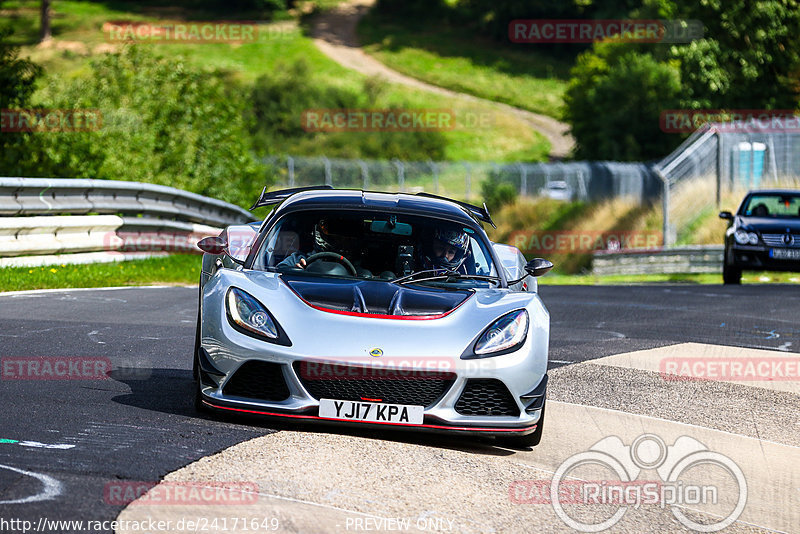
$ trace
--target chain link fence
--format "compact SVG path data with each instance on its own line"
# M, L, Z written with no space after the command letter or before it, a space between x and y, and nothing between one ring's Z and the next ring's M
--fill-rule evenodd
M656 200L661 193L661 184L649 165L640 163L590 162L548 163L434 162L363 160L316 157L268 157L264 162L280 176L273 189L326 184L336 187L411 193L426 192L469 201L481 201L481 184L487 180L512 184L521 196L546 196L567 200L591 201L619 197L629 197L642 202Z
M800 131L765 129L754 123L707 124L695 132L671 154L652 168L661 180L664 221L663 229L666 245L693 244L704 236L696 229L722 208L735 210L748 190L763 188L797 188L800 184Z

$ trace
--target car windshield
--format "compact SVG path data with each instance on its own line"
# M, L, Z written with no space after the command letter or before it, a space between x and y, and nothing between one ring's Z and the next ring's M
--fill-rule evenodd
M800 217L800 194L789 194L767 193L751 195L745 206L743 207L742 214L746 216L757 217L790 218L796 218Z
M313 210L286 214L271 227L254 261L253 269L286 273L345 278L383 280L388 282L426 270L439 270L463 275L432 280L425 276L419 276L419 281L408 282L447 287L487 287L492 283L469 277L476 276L498 276L486 241L480 235L477 228L435 218L371 211L328 211Z

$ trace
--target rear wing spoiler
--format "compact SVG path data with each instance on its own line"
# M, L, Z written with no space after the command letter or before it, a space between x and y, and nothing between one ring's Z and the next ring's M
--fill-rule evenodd
M415 194L418 196L448 201L456 204L465 209L479 220L490 224L493 228L497 228L491 217L491 216L485 203L480 207L470 204L441 196L423 192Z
M258 199L250 209L251 211L257 208L265 206L277 204L294 194L306 191L319 190L328 190L335 189L330 185L316 185L318 186L313 186L294 188L270 192L267 191L265 186Z
M330 185L319 185L313 186L294 188L270 192L267 191L265 186L258 199L253 205L250 210L265 206L277 204L297 193L316 190L330 190L335 189ZM488 223L494 228L496 227L487 208L485 203L480 207L463 202L440 196L428 193L421 192L416 194L418 196L446 201L454 203L465 209L473 216L479 220Z

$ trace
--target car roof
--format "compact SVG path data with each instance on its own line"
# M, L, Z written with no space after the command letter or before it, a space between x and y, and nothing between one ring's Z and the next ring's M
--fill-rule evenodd
M381 211L433 216L448 219L466 224L474 225L479 221L468 209L451 200L403 193L372 192L356 190L328 189L297 192L285 199L275 210L276 217L285 212L308 209L373 209Z
M774 194L778 195L785 194L800 194L800 190L794 189L759 189L757 190L752 190L748 192L748 196L755 194Z

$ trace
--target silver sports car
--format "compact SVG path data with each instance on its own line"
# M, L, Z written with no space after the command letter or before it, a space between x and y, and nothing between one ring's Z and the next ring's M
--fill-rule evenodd
M197 408L270 417L499 436L508 445L525 447L539 444L544 421L550 316L538 296L535 277L548 273L553 264L540 258L528 262L517 248L490 242L480 223L493 223L487 209L427 194L396 194L334 189L325 186L262 193L254 207L278 204L262 223L229 227L218 237L205 238L198 244L204 252L194 364Z

